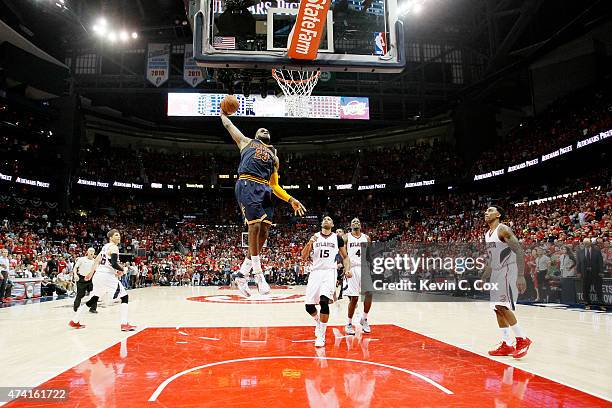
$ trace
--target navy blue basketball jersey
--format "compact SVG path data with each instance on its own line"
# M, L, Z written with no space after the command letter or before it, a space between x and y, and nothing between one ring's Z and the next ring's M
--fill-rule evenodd
M275 153L274 148L266 145L257 139L254 139L245 147L241 150L241 158L238 170L238 175L247 174L261 178L268 181L274 171L275 158L274 160Z

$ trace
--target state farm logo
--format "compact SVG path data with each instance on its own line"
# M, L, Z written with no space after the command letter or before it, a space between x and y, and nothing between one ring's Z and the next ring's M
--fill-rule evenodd
M366 114L368 110L366 102L362 102L354 100L341 107L344 115L351 116L361 116Z
M200 302L221 303L244 304L263 304L286 303L299 303L304 302L306 296L298 294L293 294L267 295L263 296L254 294L249 298L246 298L240 295L230 294L232 295L222 295L200 296L187 298L187 300Z

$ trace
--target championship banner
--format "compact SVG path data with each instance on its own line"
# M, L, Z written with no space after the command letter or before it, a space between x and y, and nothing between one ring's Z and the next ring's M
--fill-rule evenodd
M148 44L147 63L147 80L157 87L158 87L165 83L169 78L170 47L170 44L163 44L152 43Z
M288 51L288 56L293 59L312 60L316 59L318 52L320 43L326 23L326 19L331 1L327 0L308 0L300 2L297 18L292 32L290 36Z
M183 75L184 81L188 83L190 86L195 87L201 83L204 79L202 69L198 67L193 57L193 44L185 44L184 59L184 70Z

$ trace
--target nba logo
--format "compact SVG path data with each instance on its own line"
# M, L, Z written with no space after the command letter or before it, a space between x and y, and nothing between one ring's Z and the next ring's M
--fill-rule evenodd
M387 48L386 33L384 32L375 32L374 35L374 54L377 55L385 55L387 52Z

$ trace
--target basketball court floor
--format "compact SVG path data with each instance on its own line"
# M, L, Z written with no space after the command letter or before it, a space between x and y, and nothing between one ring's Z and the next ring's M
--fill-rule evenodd
M279 406L314 407L476 407L612 407L612 314L550 307L518 306L518 319L534 343L527 357L516 361L510 357L491 358L485 353L497 343L500 333L487 303L375 303L369 315L372 334L363 334L358 325L356 336L345 337L347 299L332 305L325 349L314 348L314 325L303 304L304 287L274 290L270 297L247 303L235 291L209 287L154 287L130 291L130 323L138 325L138 332L122 333L118 326L119 305L111 305L85 317L83 330L70 329L67 324L72 315L72 299L0 308L0 387L67 388L67 399L60 401L14 401L5 405L11 407L61 406L66 407L191 407L214 406L234 407Z

